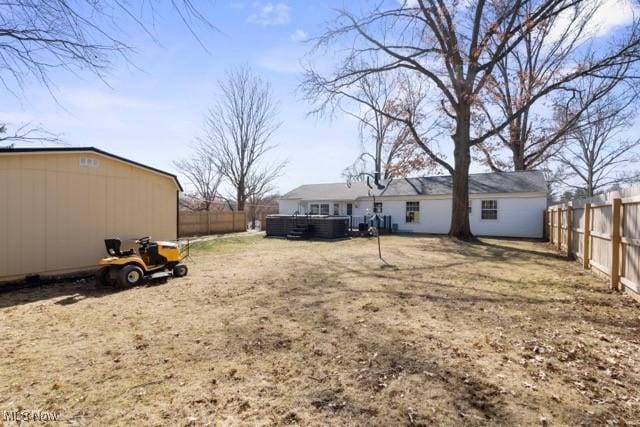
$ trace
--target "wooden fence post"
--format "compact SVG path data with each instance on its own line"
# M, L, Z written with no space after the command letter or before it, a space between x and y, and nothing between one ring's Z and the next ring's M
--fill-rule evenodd
M555 237L553 228L555 225L554 217L553 213L553 209L549 209L549 242L551 242L552 246L555 242Z
M620 198L614 198L612 201L612 219L611 242L611 289L619 290L620 286L619 282L620 276L620 256L621 236L620 232L621 218L621 207L622 203Z
M558 237L557 242L557 247L560 252L562 248L562 211L563 211L561 207L559 207L557 211L557 233Z
M209 235L211 234L211 212L207 211L206 213L207 217L207 227L206 234Z
M584 209L584 218L583 251L583 269L590 269L590 259L591 255L590 251L591 243L591 236L590 238L591 230L591 203L586 203Z
M543 241L548 241L548 210L545 209L543 212Z
M573 259L572 247L573 233L573 207L570 201L567 210L567 222L566 226L567 230L567 251L566 251L568 259Z

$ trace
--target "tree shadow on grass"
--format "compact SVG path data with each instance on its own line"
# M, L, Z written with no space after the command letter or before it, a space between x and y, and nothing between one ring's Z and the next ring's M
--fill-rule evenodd
M346 299L377 295L389 298L389 302L398 301L410 302L414 305L424 301L439 305L448 310L454 305L459 310L477 310L482 306L486 311L499 306L535 317L544 311L546 320L563 324L587 322L600 329L605 328L610 330L612 325L623 326L627 320L615 321L608 312L624 304L615 294L604 287L569 282L551 283L542 282L528 283L526 289L520 290L522 282L497 275L478 273L479 269L471 269L467 277L461 278L461 284L451 283L442 279L437 271L429 267L414 267L409 271L418 273L409 278L396 277L396 271L387 271L345 262L323 262L319 260L305 264L304 269L292 273L294 278L298 277L305 283L301 286L282 288L279 295L284 299L291 298L298 300L317 299L312 306L330 306ZM468 285L473 280L498 283L498 289L487 289L481 282L479 286ZM610 332L627 340L629 334L622 331ZM426 276L419 271L434 272L432 276ZM302 280L313 276L313 280Z
M424 285L424 289L418 292L409 290L365 288L357 289L341 285L326 286L327 281L323 281L321 286L316 289L305 287L300 287L284 290L282 295L291 296L311 296L315 294L322 294L324 303L329 303L332 299L339 300L344 298L344 294L359 295L386 295L393 298L408 299L416 298L437 303L455 303L460 305L461 310L467 305L473 305L479 303L483 303L503 305L507 304L530 305L559 304L570 304L570 301L529 297L492 291L478 290L474 294L468 293L464 287L455 286L434 281L416 280L414 284ZM453 291L453 294L441 294L437 292L429 292L435 287L439 287L441 292ZM329 296L329 290L336 292L334 296Z
M529 249L511 245L508 243L517 242L521 242L521 240L503 239L490 239L494 242L484 238L480 238L469 241L454 241L461 254L471 256L489 257L498 260L523 259L530 259L534 257L562 261L568 261L567 257L561 254L550 251L541 246L539 250ZM498 244L501 240L505 244ZM478 249L486 251L484 254Z
M520 247L516 247L506 244L502 245L490 242L485 239L479 239L478 241L469 243L468 244L486 248L492 251L496 251L502 254L507 254L519 256L525 256L529 258L532 256L545 258L562 261L568 261L568 259L565 255L547 250L543 247L539 250L524 249ZM544 244L539 241L540 246ZM506 242L512 241L504 239Z
M504 291L451 283L439 279L437 270L430 267L412 267L410 272L435 271L433 278L425 278L420 274L415 274L410 280L394 277L395 271L382 271L378 269L355 266L351 264L333 262L308 265L309 269L314 272L315 280L301 287L283 290L283 297L321 297L321 304L325 305L339 302L350 295L383 295L395 300L421 300L449 307L453 304L461 311L472 308L478 304L490 307L507 307L525 313L531 310L531 316L537 317L541 311L545 313L545 319L558 324L587 323L604 330L623 339L629 339L628 326L640 327L640 319L616 317L607 312L626 305L624 301L614 292L603 286L566 282L548 284L544 283L527 284L527 291L520 291L518 287L522 282L499 276L495 276L479 273L476 268L470 272L469 276L483 282L490 281L510 285ZM529 292L542 291L544 287L563 291L539 296L526 295ZM371 282L370 285L353 286L349 284L349 278L364 279L364 283ZM304 272L300 271L295 274L307 276ZM629 301L630 305L635 305L635 301ZM469 281L468 277L461 281Z
M385 270L366 268L357 268L345 263L307 263L308 271L313 271L318 283L318 291L325 292L329 289L350 293L384 293L405 298L413 297L437 301L455 301L472 303L481 302L503 304L508 303L540 305L550 303L562 303L566 304L571 302L552 298L541 298L522 295L516 292L505 292L443 282L434 278L425 279L419 274L414 274L410 280L395 277L394 273L398 270ZM349 277L378 281L378 285L382 285L383 281L393 283L398 281L407 283L400 288L391 286L382 288L368 287L364 289L356 289L344 284L344 280ZM522 283L502 277L494 277L481 274L474 271L466 280L490 280L507 283L513 286ZM410 269L411 273L432 272L461 264L457 262L439 266L414 267ZM306 286L297 290L313 290ZM447 292L447 296L441 295L436 291ZM302 271L297 274L307 277L306 273ZM437 271L434 276L438 276Z
M398 237L417 240L424 239L425 242L434 241L439 249L446 248L454 251L462 255L493 259L498 260L516 258L524 258L529 259L533 256L546 258L556 260L567 260L566 256L547 249L542 241L533 239L520 239L496 237L478 237L468 240L460 240L441 235L423 234L413 234L394 234L394 237ZM519 244L523 242L528 242L537 244L540 248L539 250L522 248L512 243Z

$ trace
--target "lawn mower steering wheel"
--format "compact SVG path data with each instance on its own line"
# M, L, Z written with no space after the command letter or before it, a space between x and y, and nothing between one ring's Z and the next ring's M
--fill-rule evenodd
M146 237L142 237L136 240L136 243L143 246L147 246L149 243L151 237L149 236L144 236Z

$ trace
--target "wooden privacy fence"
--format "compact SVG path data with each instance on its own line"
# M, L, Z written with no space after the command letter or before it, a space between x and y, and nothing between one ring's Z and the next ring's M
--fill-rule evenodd
M246 231L247 229L247 216L245 212L196 212L180 211L178 228L180 237L184 237Z
M632 189L625 192L614 192L588 200L573 201L549 207L546 213L546 232L550 242L569 257L580 260L585 269L595 269L609 277L611 289L633 291L634 296L640 297L640 189Z

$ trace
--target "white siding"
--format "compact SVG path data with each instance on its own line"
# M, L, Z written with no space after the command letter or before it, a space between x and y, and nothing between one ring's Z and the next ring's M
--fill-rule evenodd
M353 215L356 216L363 216L367 214L372 214L373 212L373 202L368 200L359 200L353 203Z
M334 203L339 203L339 215L347 215L347 203L352 203L352 215L357 216L362 216L368 213L372 213L372 202L366 201L305 201L280 199L278 200L279 214L293 215L297 211L301 214L305 214L310 211L309 205L313 203L322 204L330 204L330 214L333 215L333 207Z
M431 199L427 200L409 199L404 200L382 200L383 204L383 215L391 215L392 224L398 224L398 230L401 232L413 232L439 234L444 234L449 232L451 208L451 199ZM420 221L417 223L406 223L406 201L419 201L420 205Z
M474 195L472 201L472 212L470 216L470 223L472 232L476 235L536 238L543 238L543 213L547 205L546 197L505 197L479 196ZM481 200L488 199L498 200L498 220L481 220Z
M532 197L518 197L499 195L472 195L470 200L472 208L470 215L470 224L473 234L481 236L492 236L541 238L543 233L543 212L547 205L546 196ZM438 234L445 234L449 232L451 213L451 199L424 199L409 198L405 199L380 199L383 203L383 215L391 215L393 224L398 224L398 231ZM481 220L481 200L498 200L498 220ZM406 223L406 201L420 201L420 223Z
M297 200L278 200L279 214L284 214L291 215L300 210L299 207L299 201Z
M472 194L470 198L472 209L470 216L471 229L474 234L480 236L491 236L541 238L543 233L543 213L547 205L546 195L540 194L524 194L517 196L507 194L483 195ZM399 232L411 232L435 234L445 234L449 232L451 213L451 198L402 198L398 197L390 198L383 198L375 199L383 203L383 210L382 215L390 215L392 224L397 224ZM284 214L292 214L296 211L307 213L309 203L331 203L331 214L334 201L316 201L279 200L279 213ZM481 220L481 200L498 200L498 220ZM369 199L361 199L353 202L353 216L360 216L373 213L373 201ZM420 205L420 223L406 223L406 201L418 201ZM340 201L340 215L346 215L346 201Z

